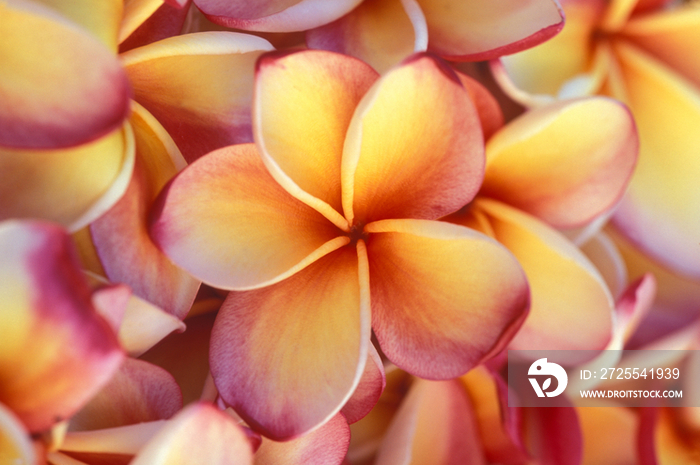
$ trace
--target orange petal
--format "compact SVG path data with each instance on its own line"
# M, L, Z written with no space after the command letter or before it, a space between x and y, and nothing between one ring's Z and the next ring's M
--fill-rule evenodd
M0 28L3 32L3 40L0 45L3 67L0 92L3 96L3 104L0 108L0 146L30 149L61 148L85 143L118 129L129 112L129 85L124 72L113 54L88 33L49 8L24 0L11 0L0 5Z
M583 456L582 465L597 465L603 463L616 464L637 463L638 458L636 444L639 425L639 418L632 409L611 405L603 407L578 407L577 411L583 436Z
M251 465L253 462L251 446L242 428L230 417L209 404L197 403L187 407L170 420L139 452L130 465L184 465L194 463L204 463L212 465Z
M150 208L160 190L185 165L185 161L170 137L155 119L142 107L135 102L131 122L134 129L136 145L136 160L131 182L124 196L105 214L89 226L95 248L107 277L113 282L125 283L130 286L134 294L162 308L181 319L185 317L193 302L200 283L188 273L175 265L154 245L148 233L148 217Z
M612 335L613 299L602 277L585 256L572 244L560 234L535 218L506 205L489 199L479 198L476 206L488 215L497 240L513 253L525 271L530 286L532 303L529 315L523 326L510 345L512 349L547 349L556 350L587 349L592 350L605 348Z
M318 213L297 200L276 183L265 168L253 144L227 147L211 153L186 168L163 190L158 202L154 207L151 235L154 241L172 261L203 281L216 287L228 289L243 289L262 286L278 281L311 263L319 257L347 243L349 239Z
M267 55L260 60L257 70L253 113L255 137L266 164L275 179L294 195L299 189L331 206L337 212L341 211L340 171L342 151L346 133L357 104L376 79L376 72L358 60L338 54L318 51L308 51L299 53Z
M361 379L367 358L370 334L369 293L367 265L361 241L356 252L354 247L345 247L320 259L308 267L283 281L264 288L243 293L231 292L220 310L213 330L210 357L211 370L217 387L223 400L233 407L252 428L275 440L290 439L319 426L334 416L350 397Z
M474 105L452 70L442 61L425 54L417 54L381 78L365 96L355 112L349 128L343 152L342 171L343 209L348 222L359 224L380 219L397 218L435 219L453 212L465 205L473 198L481 183L484 163L482 131Z
M484 139L487 140L499 129L504 125L504 116L499 104L495 97L477 80L465 74L455 70L455 71L461 82L469 94L476 108L481 123Z
M107 322L97 314L91 302L90 288L80 270L70 237L61 229L49 223L8 221L0 224L0 255L3 259L0 269L0 341L0 375L3 379L0 391L0 401L13 410L30 431L41 431L70 416L105 384L118 367L123 357L115 334Z
M341 413L336 415L319 428L299 438L285 442L275 442L264 438L262 444L255 454L254 461L255 465L341 465L346 455L350 438L350 431L347 422Z
M386 385L386 379L382 361L374 345L370 344L364 371L357 387L350 398L341 411L348 423L355 423L367 415L377 403Z
M504 346L519 326L527 313L528 289L522 269L507 250L489 238L471 229L442 222L422 220L385 220L368 224L364 230L370 235L368 242L370 262L373 328L383 352L392 362L415 375L431 379L445 379L461 375Z
M697 239L700 235L700 226L694 205L700 202L700 189L697 180L700 176L700 160L697 155L697 148L700 144L700 92L660 62L633 46L616 43L614 48L626 86L629 105L639 128L640 140L639 161L628 191L614 217L615 225L645 252L669 268L696 279L700 276L700 250Z
M132 128L128 125L96 141L75 148L56 150L21 150L0 148L0 219L13 218L43 218L60 223L72 231L80 229L96 219L117 202L127 188L133 168L135 154Z
M586 223L615 205L624 193L637 159L638 139L635 124L627 108L612 99L599 97L555 103L526 113L503 128L489 140L486 149L487 159L485 176L481 194L509 204L538 217L558 228L576 227Z
M564 25L564 17L556 2L549 0L540 0L525 2L514 0L500 0L485 2L474 0L459 1L417 0L425 15L428 27L429 50L447 58L474 61L491 59L502 55L515 53L541 43L557 34Z
M208 152L232 144L252 141L250 110L252 98L254 64L260 54L273 48L266 40L254 36L228 32L203 32L172 37L122 53L121 58L134 90L135 100L148 109L172 136L185 157L190 162Z

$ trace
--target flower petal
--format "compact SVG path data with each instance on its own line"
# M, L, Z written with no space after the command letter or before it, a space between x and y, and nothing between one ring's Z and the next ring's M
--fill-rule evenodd
M166 38L178 35L182 32L190 9L191 0L184 0L185 5L180 6L170 4L174 2L160 2L159 8L147 19L143 22L119 44L119 49L120 53L158 41Z
M487 162L481 194L502 201L538 217L558 228L579 227L614 206L623 195L636 162L638 145L637 131L631 115L624 106L611 99L597 97L556 103L528 112L504 127L491 138L486 146Z
M116 53L117 47L118 34L122 20L125 0L108 0L97 3L87 0L76 0L68 2L60 0L34 0L50 7L66 18L79 25L90 32L93 36L97 38L112 51Z
M121 21L118 40L121 43L137 29L163 5L163 0L128 0L124 2L124 10L123 17Z
M639 426L639 417L630 409L614 405L577 408L577 412L583 437L583 456L582 465L593 465L603 463L617 464L630 463L638 463L637 449L636 445Z
M232 144L253 141L250 126L250 107L252 99L254 64L259 55L273 48L265 39L245 34L226 32L203 32L171 37L121 54L122 61L134 89L135 99L155 116L173 138L185 157L190 162L210 151Z
M700 176L700 164L697 149L700 145L700 92L652 57L632 46L619 43L614 46L626 86L629 105L639 128L640 140L640 153L637 168L628 190L613 218L615 225L645 252L669 268L695 278L700 277L700 250L697 239L700 235L700 222L694 205L700 202L700 189L697 181Z
M251 465L253 462L251 446L242 428L230 417L209 404L197 403L187 407L170 420L137 454L130 465L184 465L194 463L204 463L214 465Z
M72 231L80 229L107 211L122 196L128 185L133 168L135 154L132 128L127 124L123 128L95 141L75 148L49 151L43 150L21 150L0 148L0 219L15 218L43 218L60 223Z
M377 77L376 72L363 62L346 56L320 51L307 51L293 54L269 54L260 59L257 68L253 113L255 138L264 160L273 177L294 195L295 191L287 183L330 205L337 212L341 212L340 172L342 151L346 133L356 106Z
M370 234L368 245L370 264L373 328L383 352L395 364L417 376L432 379L445 379L461 375L504 346L518 328L527 313L528 289L524 274L511 254L491 239L471 229L446 223L422 220L386 220L368 224L364 230Z
M467 464L482 465L486 463L481 446L470 401L460 382L456 380L444 381L415 380L384 438L375 463L379 465L450 465Z
M487 140L499 129L504 125L504 115L498 102L494 96L479 81L461 72L455 71L461 82L469 94L476 108L481 124L485 140Z
M602 277L585 256L572 244L560 234L535 218L506 205L481 197L473 208L479 208L488 215L496 239L513 253L524 269L531 291L532 302L529 316L509 346L514 349L531 349L565 350L582 349L594 350L604 348L612 337L613 299Z
M11 464L27 464L29 465L38 463L35 450L28 434L19 418L17 418L13 412L0 402L0 458L4 463Z
M321 256L347 243L349 239L318 213L292 197L276 183L265 168L253 144L228 147L215 151L186 168L163 190L154 209L151 235L154 241L175 263L210 285L227 289L243 289L266 285L284 278Z
M564 17L556 2L549 0L539 0L524 2L516 0L498 0L487 2L472 0L461 1L417 0L427 20L430 51L450 59L477 61L490 59L524 50L543 42L557 34L564 26Z
M185 161L170 137L155 119L142 107L135 102L131 122L134 129L136 146L136 160L131 182L124 196L105 214L90 225L92 240L107 277L113 282L125 283L130 286L134 294L155 304L181 319L185 317L193 302L200 283L188 273L175 265L154 245L148 234L148 218L150 206L163 186L185 165Z
M126 358L119 370L110 380L70 421L70 431L84 431L111 428L171 418L182 406L182 395L174 378L166 370L142 360Z
M386 385L386 378L382 361L374 345L370 344L368 352L368 356L364 371L357 387L350 398L341 411L349 424L355 423L367 415L377 403Z
M364 0L359 6L346 15L333 22L307 32L306 43L309 48L328 50L356 57L371 65L382 74L415 51L424 51L415 48L417 35L413 28L421 24L414 25L401 0ZM422 33L427 36L427 29ZM417 11L422 15L419 7Z
M342 171L343 208L348 222L361 224L366 222L390 218L410 218L435 219L453 212L468 203L476 193L482 180L484 161L482 132L474 104L454 73L444 62L425 54L417 54L382 77L365 96L355 112L349 128L343 152Z
M224 2L216 0L198 0L194 3L211 21L224 26L237 29L271 32L281 32L304 31L333 21L347 13L363 0L335 0L331 2L324 0L270 0L262 2L251 2L243 0L231 0Z
M230 292L220 311L213 329L210 356L211 371L220 394L226 403L232 406L253 429L275 440L290 439L317 427L332 418L348 400L358 384L364 370L370 338L369 292L366 258L360 241L357 254L354 247L345 247L320 259L308 267L283 281L264 288L242 293Z
M49 223L9 221L0 224L0 321L0 376L2 380L0 391L0 401L13 410L31 432L41 431L70 416L106 382L118 367L123 357L115 334L107 322L97 314L90 300L90 290L81 271L69 236L60 228Z
M350 440L350 430L347 422L342 414L336 414L332 419L317 429L299 438L285 442L275 442L264 438L261 445L255 454L254 461L255 465L341 465L346 454Z
M63 148L88 142L117 129L129 112L129 83L115 56L88 33L50 9L34 3L21 0L11 0L0 5L0 28L3 32L0 53L3 63L3 77L0 81L0 93L3 97L3 104L0 108L0 146L30 149Z

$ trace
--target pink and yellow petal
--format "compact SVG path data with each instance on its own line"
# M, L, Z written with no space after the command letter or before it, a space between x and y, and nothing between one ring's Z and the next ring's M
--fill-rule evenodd
M460 81L469 94L471 99L475 106L481 123L484 139L487 140L499 129L504 125L504 116L497 99L489 92L485 86L475 79L461 72L456 71L457 76L459 77Z
M471 229L446 223L423 220L386 220L368 224L364 229L369 235L368 247L370 262L373 328L383 352L396 365L417 376L432 379L445 379L461 375L503 347L518 329L527 314L529 292L524 273L513 256L497 242Z
M268 32L281 32L304 31L334 21L350 11L363 0L337 0L330 2L323 0L272 0L261 2L250 2L243 0L233 0L225 2L214 0L198 0L194 3L211 21L224 26L237 29Z
M307 32L306 41L309 48L333 51L356 57L371 65L378 72L383 73L401 61L415 51L426 50L416 48L416 40L420 38L420 34L415 32L416 27L407 13L401 0L365 0L356 8L338 20ZM427 38L427 29L423 33Z
M28 432L18 417L6 406L0 403L0 462L10 464L24 464L31 465L38 464L38 458Z
M366 252L360 241L357 247L345 247L320 259L308 267L283 281L261 289L239 293L230 293L220 311L212 332L210 363L215 383L223 400L234 408L253 429L275 440L290 439L318 427L334 416L348 400L359 383L363 373L370 341L369 289Z
M123 357L113 330L92 306L90 289L82 274L69 236L59 227L48 223L9 221L0 224L0 255L3 259L0 275L0 318L4 321L0 326L0 380L0 401L13 410L30 431L40 431L73 414L106 382L118 367Z
M435 219L453 212L471 201L482 181L484 161L482 131L473 102L452 70L441 59L418 53L382 77L364 97L355 112L348 131L343 153L341 177L343 210L348 222L359 224L389 218L408 218Z
M531 292L531 304L530 313L523 326L509 346L514 349L543 349L562 350L585 349L592 350L605 348L612 336L613 314L613 299L602 277L586 257L571 243L559 233L534 217L499 202L481 197L472 208L482 210L488 217L496 239L513 253L525 271Z
M350 439L350 430L347 422L342 414L336 414L332 419L317 429L301 437L285 442L279 442L263 439L260 447L256 452L254 458L254 465L341 465L346 455Z
M224 289L243 289L269 284L297 271L321 256L347 243L349 239L318 213L292 197L274 181L263 164L254 145L245 144L225 148L211 153L186 168L163 190L154 209L151 235L154 241L173 262L208 284Z
M268 168L279 183L286 187L283 177L295 187L326 203L339 213L341 209L340 167L345 136L355 108L377 77L376 72L359 60L339 54L320 51L308 51L299 53L266 55L258 62L255 86L253 113L255 139Z
M610 291L612 296L616 299L621 296L626 289L628 282L628 274L626 265L622 255L609 235L602 231L599 232L580 246L581 250L599 271Z
M120 44L152 16L163 4L163 0L125 0L123 16L120 25L118 40Z
M515 53L539 44L556 35L563 28L564 19L557 3L551 0L540 0L525 2L514 0L502 0L483 2L473 0L461 1L417 0L427 20L430 51L450 59L476 61L492 59L502 55Z
M205 463L213 465L249 465L253 463L252 450L246 435L241 427L235 423L233 419L210 404L196 403L187 407L170 420L138 453L131 463L133 465L183 465L193 463Z
M204 32L172 37L122 53L121 58L134 90L135 99L149 111L165 128L174 139L186 159L190 162L210 151L232 144L252 141L250 109L253 91L253 69L258 56L273 47L266 40L250 35L226 32Z
M486 463L470 401L460 382L456 380L444 381L415 380L412 385L393 421L384 439L375 463L379 465L450 465L467 464L482 465Z
M115 56L87 32L49 8L28 1L14 0L0 5L0 27L3 31L3 40L0 46L3 68L0 81L0 92L3 96L3 104L0 108L0 146L22 149L44 149L68 147L86 143L112 132L121 126L129 111L130 88L126 76Z
M184 28L189 15L190 9L191 0L186 0L184 5L180 6L173 5L168 2L163 2L148 19L143 22L119 44L119 51L120 53L161 40L184 33Z
M700 92L664 65L636 47L620 43L615 45L615 52L620 61L629 105L639 128L640 140L640 153L637 168L628 190L613 218L617 227L646 253L667 267L690 277L700 277L700 250L697 246L697 238L700 233L700 223L694 207L700 200L700 189L697 182L700 172L696 148L700 145L700 133L696 130L700 122Z
M107 212L90 225L90 231L95 248L107 277L113 282L125 283L130 286L134 294L160 307L181 319L185 317L195 298L200 282L182 269L174 265L153 243L148 233L148 220L150 208L160 190L185 165L185 161L170 137L155 119L142 107L135 102L131 122L135 134L136 156L134 171L129 185L123 197Z
M530 111L505 126L490 139L486 147L486 169L481 194L502 201L540 218L557 228L569 228L583 225L613 207L621 198L630 179L637 159L638 141L636 126L627 108L612 99L596 97L584 99L560 102Z
M100 139L75 148L55 150L25 150L0 148L0 219L17 218L42 218L60 223L70 230L75 231L85 226L103 214L116 203L126 190L133 168L135 155L133 133L129 124Z
M373 344L370 344L365 368L359 383L352 395L341 411L348 423L351 424L360 420L368 414L377 403L386 385L386 378L383 365L381 358Z

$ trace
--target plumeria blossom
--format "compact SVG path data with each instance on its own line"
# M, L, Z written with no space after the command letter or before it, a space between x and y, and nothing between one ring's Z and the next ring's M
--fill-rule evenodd
M510 254L493 240L468 228L434 221L469 202L481 184L484 162L482 132L474 105L456 76L439 60L419 54L379 80L368 64L329 52L265 55L258 63L253 111L256 145L238 145L215 151L187 167L165 188L154 211L150 235L175 263L210 285L231 290L213 327L210 359L212 373L221 397L252 427L275 439L294 437L323 423L344 405L360 381L367 360L372 327L383 352L397 364L420 376L445 379L463 373L508 341L526 314L529 294L522 270Z
M700 251L697 246L700 226L694 207L700 198L697 180L700 170L697 154L700 138L697 128L700 123L700 68L697 58L700 54L700 8L696 2L614 0L609 1L562 1L568 24L559 36L541 46L503 59L495 67L497 76L514 97L530 105L558 96L563 97L586 94L601 93L613 96L629 105L639 127L641 143L639 165L628 192L613 218L615 224L625 236L662 265L693 279L700 277Z

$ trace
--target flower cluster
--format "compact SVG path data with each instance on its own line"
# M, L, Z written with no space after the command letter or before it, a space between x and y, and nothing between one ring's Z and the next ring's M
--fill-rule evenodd
M593 408L566 398L564 408L509 407L506 362L508 349L595 350L634 348L697 349L700 344L700 119L700 4L685 0L103 0L0 0L0 464L52 465L499 464L694 464L700 451L700 416L695 408L700 372L691 366L686 404L637 408L618 403ZM665 358L664 367L691 362Z

